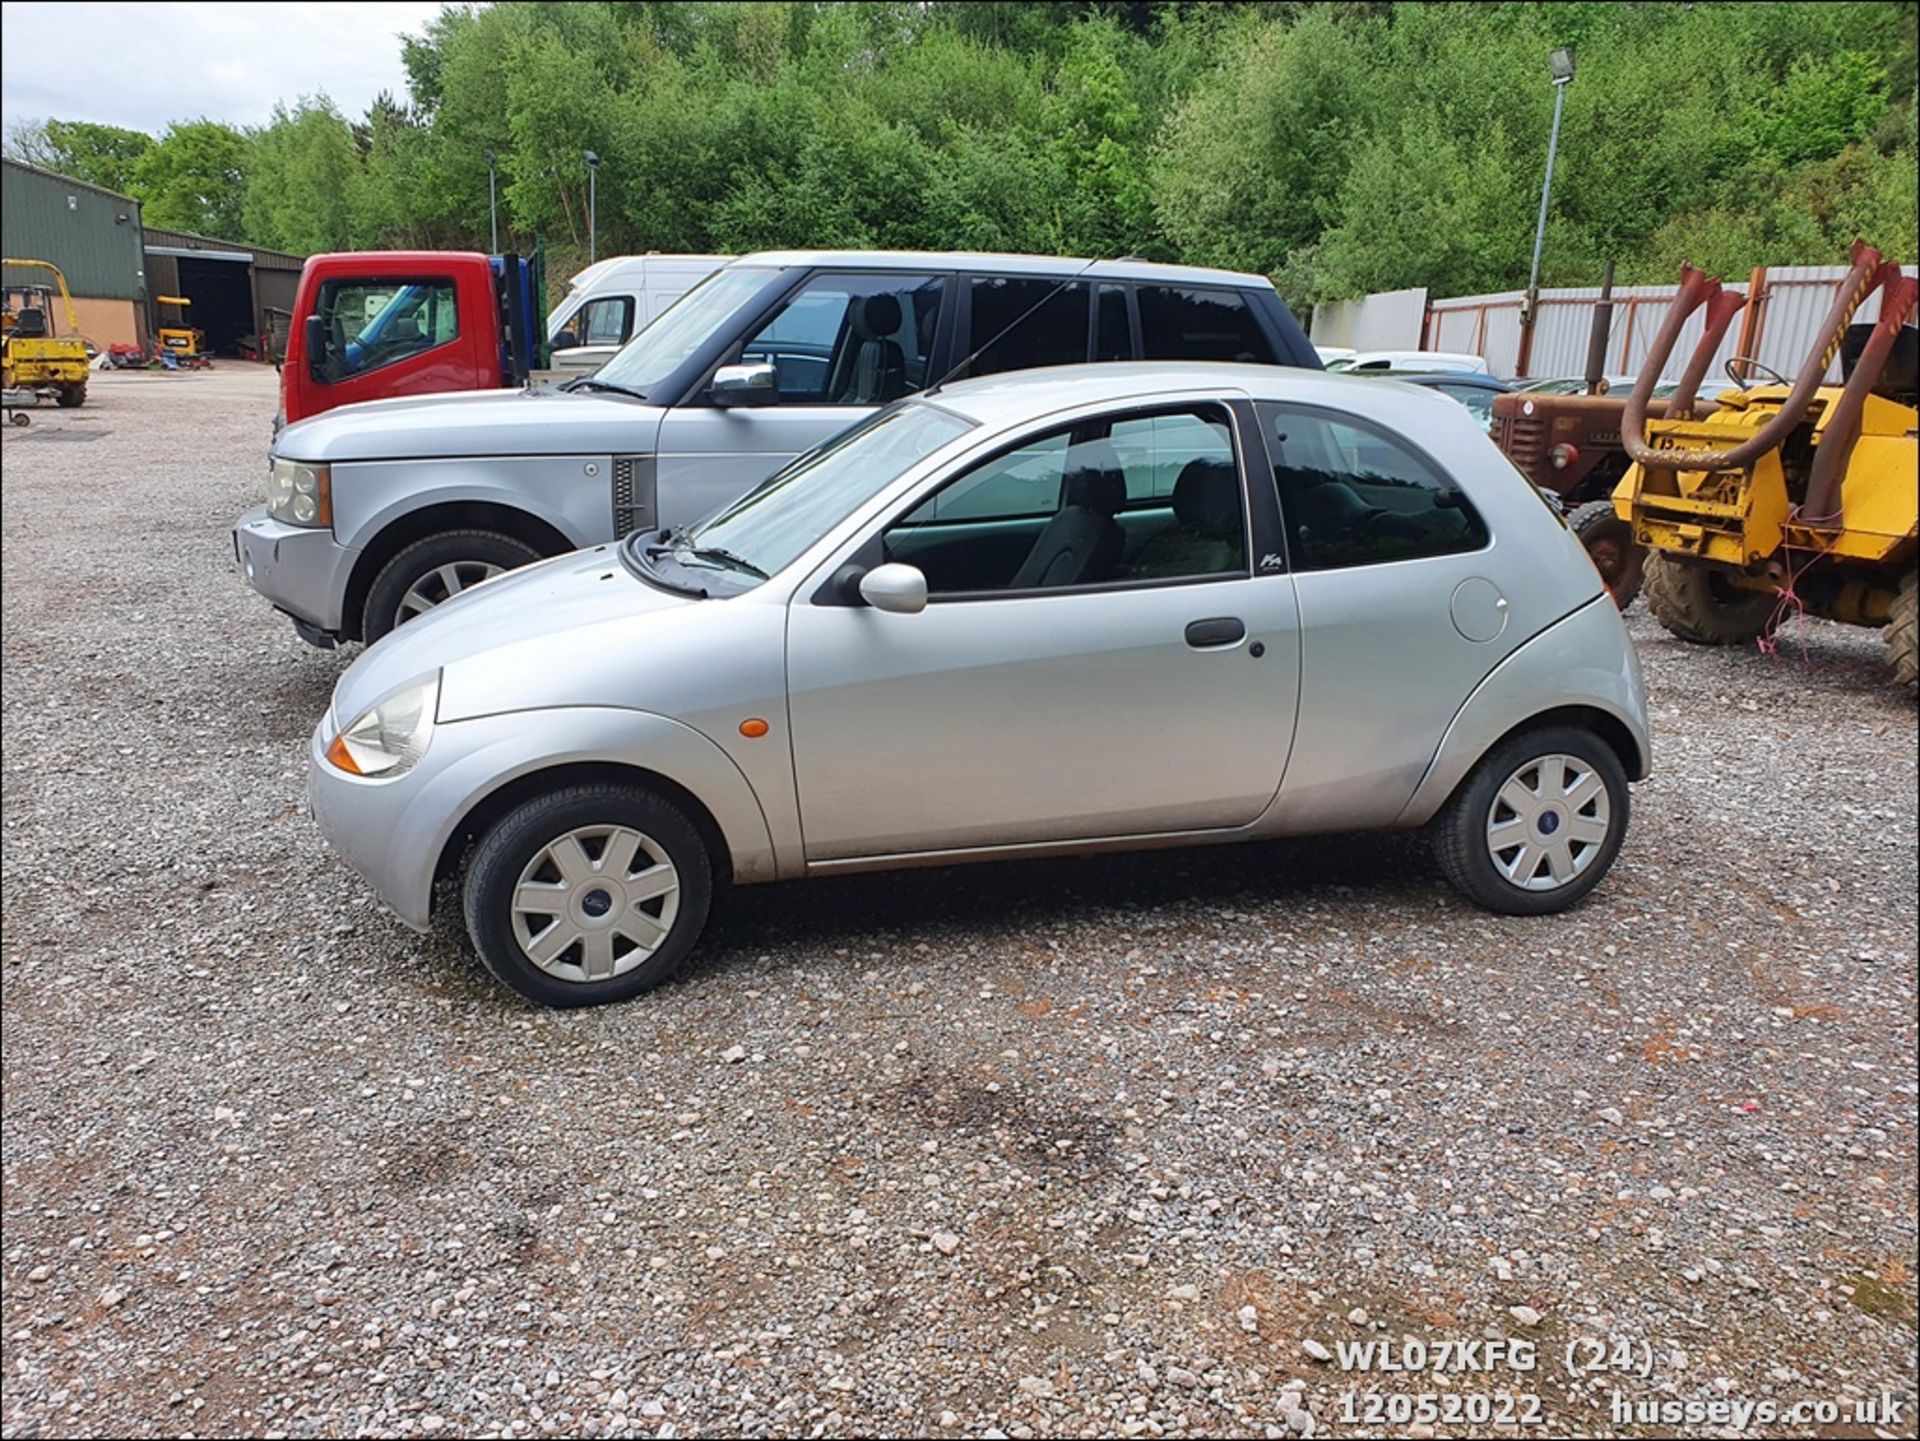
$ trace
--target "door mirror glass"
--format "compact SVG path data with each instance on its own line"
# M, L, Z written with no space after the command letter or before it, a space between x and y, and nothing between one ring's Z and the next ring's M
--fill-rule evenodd
M925 575L917 567L899 563L887 563L869 570L859 581L859 590L862 598L875 609L892 613L913 614L925 610L928 598L928 588Z
M778 398L776 369L772 362L758 361L743 364L720 366L707 392L715 404L722 406L745 406L771 403Z

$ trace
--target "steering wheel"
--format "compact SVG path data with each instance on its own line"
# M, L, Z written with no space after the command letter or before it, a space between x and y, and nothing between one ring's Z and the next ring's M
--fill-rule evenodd
M1736 356L1728 359L1724 365L1725 372L1734 387L1743 390L1751 388L1753 374L1762 374L1779 386L1791 388L1791 382L1778 372L1753 358ZM1745 371L1745 376L1741 372L1742 367Z

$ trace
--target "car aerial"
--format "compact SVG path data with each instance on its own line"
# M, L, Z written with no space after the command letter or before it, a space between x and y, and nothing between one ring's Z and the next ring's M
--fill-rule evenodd
M1557 912L1589 892L1613 863L1628 823L1629 785L1650 766L1645 697L1633 646L1579 544L1458 405L1437 393L1274 366L1109 364L1013 374L942 387L880 410L696 525L652 529L492 579L394 632L348 667L311 739L311 810L334 847L408 925L427 927L438 881L457 884L472 944L497 978L536 1001L567 1006L623 999L669 978L686 960L722 887L915 865L1430 825L1441 871L1473 901L1508 914Z
M1422 372L1369 370L1358 373L1373 379L1388 379L1436 390L1462 404L1480 423L1484 432L1492 428L1492 406L1494 397L1514 389L1513 384L1488 375L1445 371Z
M1490 374L1486 359L1476 354L1413 350L1377 350L1356 352L1326 363L1325 368L1331 371L1344 372L1391 371L1412 372L1448 371L1481 374Z
M524 563L637 531L689 523L738 495L803 451L877 408L956 371L973 376L1059 364L1131 359L1252 361L1319 369L1318 359L1270 282L1256 275L1132 261L1085 262L1049 257L853 251L768 253L744 257L708 276L592 374L549 388L426 396L341 407L279 432L269 461L268 502L242 516L233 533L236 560L249 582L316 645L377 638L476 582Z

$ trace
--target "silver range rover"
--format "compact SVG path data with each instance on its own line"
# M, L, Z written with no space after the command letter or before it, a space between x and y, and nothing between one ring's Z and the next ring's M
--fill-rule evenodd
M374 640L475 584L521 564L642 531L685 526L726 504L809 448L876 410L948 377L1113 360L1213 360L1321 368L1315 352L1269 281L1249 274L1126 261L908 252L780 252L744 256L701 283L595 372L554 388L407 398L342 407L282 430L270 461L267 503L244 514L234 529L235 558L251 584L316 645Z

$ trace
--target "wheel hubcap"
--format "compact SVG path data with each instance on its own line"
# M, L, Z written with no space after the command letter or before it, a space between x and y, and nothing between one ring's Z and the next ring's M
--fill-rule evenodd
M1486 845L1496 868L1509 882L1526 890L1547 891L1561 888L1581 876L1599 854L1609 832L1610 798L1604 780L1591 764L1575 756L1555 754L1531 760L1514 771L1497 792L1486 823Z
M403 595L396 611L395 624L400 624L444 602L463 590L502 573L505 567L492 563L472 560L454 562L440 566L417 579Z
M664 849L650 837L628 827L600 826L573 829L540 849L522 871L512 899L512 922L517 942L528 958L546 974L574 983L603 981L624 974L649 959L669 935L678 913L678 873Z

